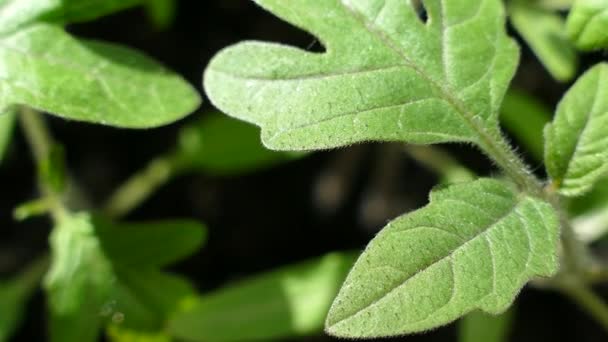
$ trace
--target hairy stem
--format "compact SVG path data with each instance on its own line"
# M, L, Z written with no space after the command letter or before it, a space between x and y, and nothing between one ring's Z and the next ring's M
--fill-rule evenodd
M49 157L51 152L51 147L54 143L51 135L41 114L32 109L24 106L21 110L19 117L22 128L38 169L40 170ZM55 222L59 222L66 216L68 211L64 205L60 194L56 193L51 185L47 184L39 176L39 187L41 192L48 202L50 212Z
M153 160L142 170L138 172L130 178L113 193L102 208L102 212L107 216L111 218L119 218L124 216L147 200L154 192L173 178L183 170L183 165L178 158L172 155L158 157Z

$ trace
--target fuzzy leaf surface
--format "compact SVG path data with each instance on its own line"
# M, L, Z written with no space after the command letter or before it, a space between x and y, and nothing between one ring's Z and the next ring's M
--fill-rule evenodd
M572 41L574 41L577 47L584 51L590 51L604 48L608 48L608 1L604 0L577 0L574 5L568 17L567 26L568 33Z
M370 140L434 143L450 141L478 141L485 130L496 129L499 108L518 61L518 47L506 34L503 4L500 0L423 1L429 18L425 24L418 16L413 1L395 0L256 0L259 5L290 23L315 35L327 50L323 53L314 53L283 45L259 42L243 42L220 52L211 62L205 73L205 87L213 103L225 113L262 126L262 141L273 149L293 150L330 148Z
M174 121L192 112L199 105L199 97L195 90L180 77L168 71L148 57L129 49L111 44L75 39L61 28L48 24L36 24L0 38L0 107L15 104L27 105L65 118L123 127L153 127Z
M524 284L533 276L551 276L557 271L558 263L556 253L558 237L558 220L551 206L541 200L517 193L509 186L496 180L482 179L474 182L458 184L432 193L430 205L401 217L392 222L370 243L349 274L329 313L326 325L327 333L342 337L374 337L398 335L423 331L451 322L476 308L496 315L508 308Z
M554 121L545 128L546 149L545 154L545 162L549 174L555 183L559 185L559 191L565 196L577 196L589 191L592 187L608 170L608 138L605 133L608 128L608 63L601 63L585 73L566 94L558 106Z

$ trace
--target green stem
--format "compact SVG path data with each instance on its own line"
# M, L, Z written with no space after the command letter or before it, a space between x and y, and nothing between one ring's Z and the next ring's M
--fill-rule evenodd
M102 211L107 217L114 218L120 218L139 206L153 194L154 192L173 178L183 170L183 165L180 160L173 155L159 157L153 160L142 170L131 177L112 194L103 207Z
M562 286L560 290L574 301L583 309L587 312L608 332L608 307L601 298L588 287L580 283L573 283L571 284Z
M38 169L41 170L42 166L50 156L53 140L44 120L41 114L32 109L24 106L21 110L19 117L22 128ZM68 211L64 205L60 195L54 191L52 186L43 182L39 176L39 187L43 195L49 203L49 210L55 222L59 222L67 215Z

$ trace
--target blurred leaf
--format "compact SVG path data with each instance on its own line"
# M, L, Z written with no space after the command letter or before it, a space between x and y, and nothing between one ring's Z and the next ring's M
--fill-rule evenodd
M7 149L12 139L15 124L16 114L14 111L9 109L2 112L0 110L0 163L1 163L5 155Z
M114 290L112 300L116 302L112 309L114 313L118 313L124 317L124 321L120 322L119 326L138 331L153 332L158 332L165 326L170 315L176 311L183 300L195 295L195 289L185 278L160 272L156 270L151 270L131 268L120 268L117 273L119 280Z
M501 122L506 129L518 140L518 143L524 147L536 161L542 161L544 148L543 133L544 126L551 120L552 114L548 108L531 96L521 91L512 89L506 94L501 111Z
M226 116L218 113L213 113L198 121L185 127L180 135L178 154L185 163L187 168L217 174L232 174L249 171L277 164L281 161L293 158L294 154L271 151L263 146L259 137L259 128L255 126Z
M58 226L53 229L50 238L52 260L50 269L45 280L45 285L48 295L50 314L50 325L51 341L58 342L91 342L96 340L101 317L98 312L110 291L114 278L111 265L103 253L89 215L85 213L81 213L64 217Z
M74 39L61 28L46 24L37 24L23 29L11 35L0 38L0 69L4 71L2 85L4 90L1 105L25 104L37 109L46 111L65 118L121 127L141 128L158 126L172 122L192 112L201 103L198 93L178 75L169 72L157 63L142 54L126 48L111 44Z
M49 294L49 303L52 312L62 315L74 314L87 302L87 298L95 298L101 301L109 291L113 277L111 265L105 256L96 235L89 214L81 213L64 217L62 222L53 230L50 236L52 259L51 267L45 279L45 286Z
M0 0L0 34L4 34L12 31L38 20L48 21L63 24L74 22L85 21L94 19L98 17L122 10L142 2L144 0Z
M51 322L51 334L55 342L86 342L95 340L102 322L107 321L129 328L150 331L158 331L164 326L170 313L174 312L182 299L193 295L194 289L185 279L162 273L158 268L179 260L194 252L204 240L204 227L191 221L170 221L154 223L133 223L113 225L98 219L92 220L86 213L66 217L63 223L53 231L51 239L53 254L53 266L47 277L47 287L50 293L52 317Z
M111 326L108 330L108 337L111 342L171 342L172 338L164 333L144 333L136 331L129 330L118 326Z
M572 197L584 194L590 190L596 182L604 176L608 170L608 140L605 133L608 128L608 63L600 63L585 73L565 95L559 104L553 122L546 127L545 132L546 149L545 154L545 162L547 170L557 189L562 195Z
M495 314L502 313L510 306L521 289L532 277L555 275L559 266L557 254L559 234L559 224L556 213L550 204L534 197L521 193L507 184L493 179L479 179L473 182L461 183L433 191L428 206L395 219L377 235L367 247L350 272L328 315L325 328L329 334L341 337L378 337L399 335L425 331L451 322L476 309Z
M134 267L162 267L180 260L197 251L206 240L206 229L202 224L191 220L172 220L142 223L110 223L100 219L96 219L97 232L104 250L110 259L123 266Z
M175 315L172 319L169 327L171 334L177 338L189 341L205 341L214 342L260 340L270 340L285 337L310 334L321 331L327 311L345 276L355 259L354 253L332 253L324 257L257 276L203 296L184 306L184 310Z
M537 0L538 5L544 8L554 10L567 10L571 8L574 1L575 0Z
M575 42L576 46L583 51L589 51L608 48L608 1L604 0L576 0L572 9L569 15L567 24L568 34L571 40Z
M480 312L473 312L464 317L460 323L459 330L459 342L507 342L513 319L514 314L514 310L510 309L504 313L497 316L493 316Z
M577 71L578 65L578 56L566 33L566 27L564 19L557 14L549 10L544 9L532 3L528 0L509 1L509 10L511 21L516 29L522 36L536 55L554 78L560 81L567 81L574 77Z
M161 30L165 30L171 26L175 20L177 8L177 4L175 0L145 0L144 5L148 16L157 29Z
M48 260L44 259L36 262L29 266L23 272L13 279L4 281L0 280L0 342L4 342L9 341L10 337L18 328L24 316L27 302L31 296L38 288L41 279L47 267Z

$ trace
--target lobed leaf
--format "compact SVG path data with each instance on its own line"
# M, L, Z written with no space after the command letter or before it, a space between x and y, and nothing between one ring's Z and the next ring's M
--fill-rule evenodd
M511 21L516 29L526 41L532 50L554 78L560 81L567 81L573 78L577 72L578 64L578 56L573 45L567 37L565 20L558 14L550 10L541 8L539 4L531 3L527 0L510 1L509 12Z
M270 148L299 150L337 147L368 140L391 140L425 143L460 141L478 142L485 131L497 129L497 114L503 97L518 62L518 47L505 33L504 10L500 0L423 1L429 19L424 23L417 15L414 1L394 0L292 0L256 0L259 5L292 24L313 33L324 44L326 51L320 54L278 44L255 42L240 43L221 52L212 60L205 73L205 87L212 102L225 113L262 126L262 140Z
M533 276L552 276L559 269L556 253L559 233L557 216L550 205L536 198L517 193L509 186L496 180L482 179L474 182L455 185L432 193L430 204L424 208L401 217L392 222L370 243L349 274L328 315L326 331L333 335L343 337L379 337L419 332L449 323L475 309L498 315L508 308L521 288Z
M589 191L592 187L608 170L608 140L606 136L606 130L608 126L608 64L602 63L586 72L566 94L558 106L556 114L552 123L546 126L545 131L546 148L545 153L545 163L549 174L557 186L560 193L567 196L577 196Z
M567 30L571 40L575 43L578 48L584 51L598 50L604 48L608 48L608 30L605 28L608 27L608 1L604 0L576 0L568 18L567 25Z
M174 337L187 341L213 341L218 342L264 340L273 340L292 336L309 334L322 330L323 322L332 301L356 256L351 253L332 253L320 258L296 265L287 266L281 269L263 274L203 296L184 306L183 310L174 315L169 325L169 330Z
M199 96L184 80L168 71L144 55L126 48L111 44L75 39L60 28L46 24L37 24L0 39L0 105L21 104L44 110L65 118L124 127L152 127L168 123L180 118L193 111L199 105Z

